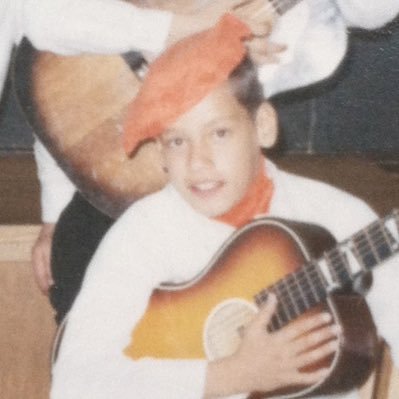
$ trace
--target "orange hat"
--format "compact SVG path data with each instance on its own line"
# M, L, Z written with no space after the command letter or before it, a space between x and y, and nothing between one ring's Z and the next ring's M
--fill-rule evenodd
M246 49L242 40L249 37L251 32L247 25L232 14L225 14L213 28L185 38L169 48L158 58L152 63L137 95L129 106L127 117L125 121L123 143L125 151L129 154L133 152L142 141L156 137L182 115L198 103L217 86L226 80L231 72L242 60L246 53Z

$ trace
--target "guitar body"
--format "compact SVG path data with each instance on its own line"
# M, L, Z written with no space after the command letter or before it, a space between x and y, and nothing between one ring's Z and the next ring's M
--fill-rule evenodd
M85 55L79 56L61 56L47 52L34 50L26 40L19 48L14 64L14 83L19 101L28 121L36 134L79 190L93 205L111 216L116 217L134 201L162 187L165 183L165 176L160 163L160 155L153 143L144 144L134 158L127 158L121 144L122 127L127 106L137 92L140 82L122 55L106 56ZM332 0L279 0L271 2L268 6L273 13L272 4L296 4L281 17L276 18L276 30L272 40L287 44L288 48L281 60L281 65L267 65L262 68L262 83L272 91L290 89L327 77L339 65L346 48L346 34L344 24ZM190 12L210 1L186 0L154 0L150 6L171 11ZM325 51L326 43L330 43L330 53L322 57L322 62L313 63L320 48L315 45L318 41L322 43L322 50ZM322 36L307 34L314 25L321 30Z
M234 353L240 341L240 333L257 311L255 296L266 287L270 287L278 281L298 270L309 259L319 255L333 244L332 237L319 227L265 218L258 220L239 230L221 249L207 268L193 280L181 285L164 285L155 291L150 300L149 308L133 333L132 340L124 353L135 359L147 356L159 358L206 358L211 360L221 358ZM274 393L273 397L291 398L323 393L344 391L359 385L367 376L374 362L377 340L375 328L364 298L349 291L330 295L319 305L302 314L300 318L321 310L328 310L333 316L334 322L342 327L343 333L339 349L334 356L326 360L331 372L326 379L311 387L297 387ZM260 394L253 397L264 397ZM295 323L298 318L290 322Z
M123 150L121 138L123 129L123 121L127 106L139 88L138 78L121 56L96 56L92 55L64 57L47 52L36 52L27 41L21 45L19 56L25 59L16 59L16 72L18 77L15 81L18 97L28 121L37 135L70 179L91 203L111 216L116 217L135 200L162 187L165 182L165 174L162 170L158 151L153 143L144 144L134 158L128 158Z

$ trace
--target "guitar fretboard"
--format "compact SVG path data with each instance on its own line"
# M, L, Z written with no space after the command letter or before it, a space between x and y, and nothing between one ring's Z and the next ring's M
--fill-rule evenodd
M312 260L298 270L258 293L255 297L255 301L259 307L266 301L269 293L273 292L278 300L278 307L268 327L270 331L277 330L310 309L324 301L330 292L350 286L357 277L368 272L394 255L399 252L399 213L397 209L389 215L374 222L354 235L349 239L342 242L332 249L324 253L323 258Z
M269 2L274 12L281 16L288 11L302 0L269 0Z

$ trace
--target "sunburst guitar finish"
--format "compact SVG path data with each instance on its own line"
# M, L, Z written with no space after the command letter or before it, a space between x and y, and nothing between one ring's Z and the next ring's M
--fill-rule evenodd
M355 235L351 243L354 249L358 247L357 265L351 265L346 249L335 246L332 236L318 226L267 218L256 220L236 232L217 253L208 267L191 281L179 285L165 284L155 291L151 297L148 310L134 331L130 345L126 348L125 353L135 359L145 357L181 359L205 358L211 360L217 359L233 354L239 345L242 331L266 300L269 292L273 292L278 298L278 309L266 329L274 331L318 311L327 310L332 314L334 322L340 325L343 331L338 351L320 364L314 364L313 368L329 366L330 372L327 378L312 387L296 387L273 393L273 397L293 398L307 395L345 391L361 384L368 375L374 363L378 341L375 327L365 300L352 290L353 283L362 274L367 275L371 268L397 251L397 241L387 228L388 220L397 232L398 218L397 213L367 228L373 232L365 230ZM365 248L364 237L376 237L377 243L369 243L370 247L377 245L381 257L371 264L369 254L360 252Z

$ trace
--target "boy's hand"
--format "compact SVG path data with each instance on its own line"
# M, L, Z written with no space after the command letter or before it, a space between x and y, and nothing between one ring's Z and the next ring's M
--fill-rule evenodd
M51 223L44 223L41 229L37 239L32 249L31 260L34 277L40 290L43 294L47 295L50 287L54 282L52 278L50 259L53 236L55 228L55 224Z
M241 344L236 353L229 357L209 364L208 369L206 391L206 397L209 398L220 395L227 395L257 391L262 392L269 392L277 389L294 385L313 385L328 374L328 369L319 369L312 371L302 371L301 369L318 361L335 352L338 347L337 335L339 331L338 327L331 324L331 315L324 313L308 317L291 324L275 332L269 333L266 329L276 308L276 298L272 295L268 302L244 332Z

